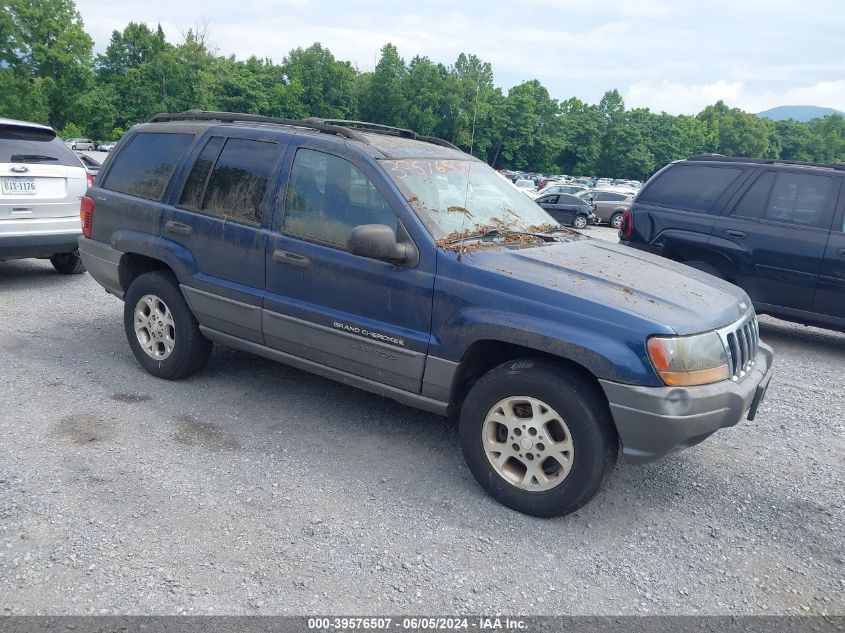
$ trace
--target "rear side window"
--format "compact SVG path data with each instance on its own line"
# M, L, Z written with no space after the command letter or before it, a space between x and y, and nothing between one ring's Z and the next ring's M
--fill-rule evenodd
M558 200L558 195L548 195L541 198L536 202L547 204L557 204Z
M832 178L825 176L779 172L776 177L769 203L764 217L768 220L787 223L800 226L813 227L821 226L829 193L832 185Z
M761 219L765 210L775 176L774 172L766 172L756 180L752 186L748 189L732 212L731 216L753 219Z
M210 176L203 201L202 210L231 219L260 224L263 212L265 196L269 178L280 156L278 143L230 138L226 142Z
M40 163L65 166L82 167L79 159L53 131L9 125L0 125L0 163Z
M654 205L699 211L709 211L719 197L743 172L744 168L718 166L686 165L680 164L671 167L639 194L638 202Z
M132 138L127 146L122 149L109 170L105 182L101 186L106 189L157 201L161 199L175 167L179 163L193 141L194 135L179 133L139 133Z
M194 164L180 198L179 206L196 209L201 209L206 185L223 143L222 137L212 137L208 142Z

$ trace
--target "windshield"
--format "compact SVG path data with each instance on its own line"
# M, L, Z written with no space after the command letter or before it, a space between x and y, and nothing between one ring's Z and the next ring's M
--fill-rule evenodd
M380 160L386 172L397 186L436 240L457 232L481 232L495 228L523 231L536 227L558 224L545 211L486 164L478 161L442 160L429 159L419 160Z

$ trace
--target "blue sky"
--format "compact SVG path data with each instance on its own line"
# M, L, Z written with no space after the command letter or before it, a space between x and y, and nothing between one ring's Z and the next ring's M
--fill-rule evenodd
M122 29L128 21L161 23L170 41L177 42L184 31L199 24L207 25L210 43L222 54L244 58L255 55L280 61L289 50L319 41L341 59L348 60L362 70L372 69L382 44L392 41L406 61L418 53L449 65L460 52L474 53L492 64L496 83L505 90L524 80L538 78L556 99L574 96L595 104L607 89L618 88L629 107L642 106L657 111L693 114L719 99L753 113L779 105L806 104L845 109L845 6L841 0L674 0L589 0L558 2L538 0L505 3L466 1L359 2L300 0L183 1L161 0L77 0L77 6L99 53L105 48L113 29Z

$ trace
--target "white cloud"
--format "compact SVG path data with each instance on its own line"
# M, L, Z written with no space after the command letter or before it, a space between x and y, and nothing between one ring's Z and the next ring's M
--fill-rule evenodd
M99 52L105 49L112 31L131 21L162 25L170 41L178 41L185 29L207 21L211 40L221 54L243 58L254 55L280 61L289 50L319 41L341 59L351 61L361 69L372 69L381 46L392 41L407 60L418 53L450 65L460 52L473 53L492 63L497 83L506 89L524 80L538 78L557 99L575 96L595 104L608 89L619 88L630 105L645 105L657 111L694 113L720 98L733 105L752 110L801 102L845 109L842 93L845 53L841 45L845 19L840 0L814 0L811 6L799 0L714 0L687 2L664 0L597 0L587 3L529 0L518 5L468 0L462 3L440 0L400 5L384 1L302 0L239 0L236 11L224 0L188 0L177 3L170 0L77 0L79 9Z
M845 80L819 82L809 85L801 85L781 90L774 90L759 84L749 85L742 82L719 81L705 84L689 84L667 81L642 82L631 85L622 93L628 107L647 107L654 111L665 111L671 114L694 114L720 99L732 107L738 107L749 112L759 112L781 105L814 105L834 108L845 111Z

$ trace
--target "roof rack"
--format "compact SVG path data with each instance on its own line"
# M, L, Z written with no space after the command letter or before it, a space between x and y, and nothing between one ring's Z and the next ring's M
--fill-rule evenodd
M342 126L346 128L356 128L371 132L397 136L416 140L418 137L417 133L409 129L355 120L335 119L325 119L314 117L305 119L307 123L324 124Z
M726 157L718 154L703 154L690 157L685 160L696 161L707 161L730 162L773 165L790 165L828 168L841 171L845 171L845 163L839 162L830 164L767 158Z
M251 122L293 126L303 128L316 130L341 136L367 144L371 144L366 138L355 129L373 133L397 136L426 142L461 151L460 149L450 142L434 137L419 135L412 130L379 124L353 120L310 118L299 120L264 116L260 115L192 109L178 113L160 113L149 119L149 123L176 121L219 121L224 123L243 122Z
M419 136L419 140L431 143L436 145L453 149L460 151L464 151L452 143L443 139L437 137L425 136Z
M310 118L304 121L309 122L355 128L368 132L379 134L389 135L418 140L461 151L457 146L443 139L436 137L421 135L409 129L373 123L354 120Z
M241 122L252 122L294 126L334 134L368 144L366 138L354 131L347 128L324 123L318 119L300 120L270 117L260 115L224 112L189 110L179 113L161 113L154 116L149 120L150 123L176 121L219 121L224 123Z

